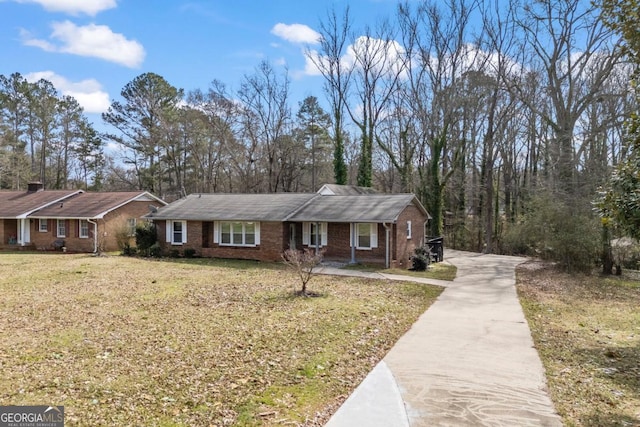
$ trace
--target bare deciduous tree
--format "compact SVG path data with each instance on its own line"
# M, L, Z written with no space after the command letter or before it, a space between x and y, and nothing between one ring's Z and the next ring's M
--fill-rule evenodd
M286 249L282 256L284 263L296 274L300 281L301 285L300 295L308 296L307 289L307 285L313 275L313 269L319 265L322 262L324 251L317 251L306 248L304 250Z

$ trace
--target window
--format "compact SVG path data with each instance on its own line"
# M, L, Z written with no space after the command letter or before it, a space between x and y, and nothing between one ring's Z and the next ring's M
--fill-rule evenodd
M251 246L255 245L255 223L248 222L250 223L245 223L245 244L247 245L251 245Z
M82 220L82 218L79 222L79 237L82 238L88 238L89 236L89 224L87 220Z
M412 221L407 221L407 239L411 239L412 237Z
M60 238L66 237L66 227L65 220L58 219L57 222L57 237Z
M370 224L364 223L365 224L359 223L361 224L357 224L358 236L357 247L362 248L371 248L371 228Z
M39 231L42 232L47 232L48 230L48 220L46 219L39 219Z
M136 228L137 222L136 218L129 218L127 221L127 226L129 230L129 236L134 237L136 234Z
M217 239L220 245L227 246L255 246L259 244L259 223L253 222L221 222L218 224L219 234L219 239Z
M318 245L321 245L321 236L319 232L321 227L319 227L317 223L311 223L310 226L310 232L309 239L310 237L309 245L314 247Z
M166 222L166 242L175 245L181 245L187 242L187 221L170 221L170 220Z
M225 245L231 245L231 223L226 222L221 224L221 235L220 244Z
M355 223L356 239L356 248L359 249L366 249L366 250L378 247L377 238L377 223Z
M303 225L303 244L311 247L322 246L327 246L327 223L325 222L320 223L312 222L304 222Z
M183 223L179 221L175 221L174 223L173 221L172 236L172 243L183 243L182 241L183 227Z

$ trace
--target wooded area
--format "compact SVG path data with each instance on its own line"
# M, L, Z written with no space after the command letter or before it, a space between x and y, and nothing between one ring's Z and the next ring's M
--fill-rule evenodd
M396 15L362 28L354 28L350 9L328 11L318 24L322 40L317 50L307 49L306 56L324 77L324 92L291 106L289 75L263 60L235 91L215 79L208 88L183 91L155 73L145 73L130 81L102 118L111 131L98 135L74 98L60 96L50 82L29 83L18 73L0 77L0 188L23 189L30 180L41 180L48 189L77 187L98 190L145 189L169 201L194 192L310 192L327 182L375 187L380 192L415 192L432 216L431 235L444 235L448 246L489 252L530 253L556 258L571 268L593 265L602 252L602 225L592 206L600 188L607 183L615 166L630 153L626 123L639 106L631 83L635 67L625 48L624 32L602 17L602 8L586 0L553 0L504 4L498 0L448 0L399 3ZM107 143L121 148L107 156Z

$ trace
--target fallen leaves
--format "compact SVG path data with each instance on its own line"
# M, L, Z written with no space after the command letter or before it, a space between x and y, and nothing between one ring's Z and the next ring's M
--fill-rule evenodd
M559 272L547 265L536 263L533 267L525 264L517 272L518 292L533 335L534 341L546 369L549 388L556 407L567 425L586 426L598 426L609 425L632 426L640 425L640 337L640 312L640 283L620 279L595 276L570 275Z
M400 285L377 281L317 276L311 283L319 298L299 298L292 295L293 276L276 265L219 263L199 261L205 265L111 257L89 257L77 255L3 254L4 273L0 279L3 304L0 314L0 329L11 332L0 343L0 404L63 404L70 425L271 425L292 424L322 425L345 397L438 295L439 289L418 285Z

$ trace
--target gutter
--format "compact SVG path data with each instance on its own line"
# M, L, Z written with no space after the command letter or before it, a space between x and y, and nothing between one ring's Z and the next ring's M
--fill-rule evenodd
M98 226L97 222L92 221L91 219L87 219L87 222L94 225L94 252L92 253L97 254L98 250Z

